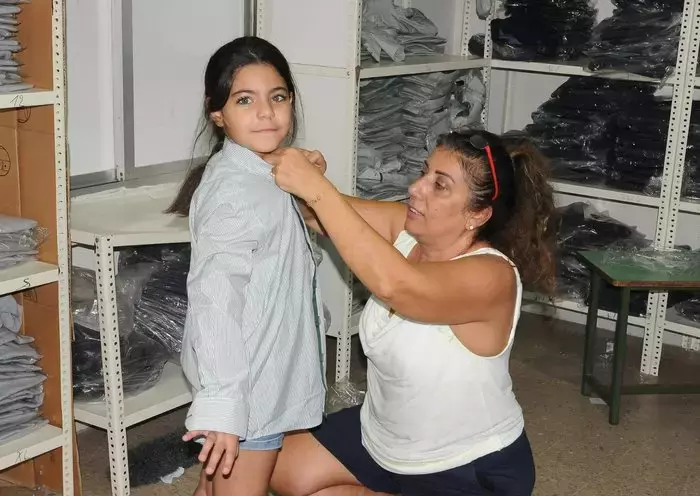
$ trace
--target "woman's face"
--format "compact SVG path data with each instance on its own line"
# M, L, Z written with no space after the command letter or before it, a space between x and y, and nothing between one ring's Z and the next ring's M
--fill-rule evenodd
M463 235L469 228L473 216L466 207L470 204L470 192L458 157L455 153L438 147L428 158L421 176L409 188L408 214L405 223L405 229L414 236L436 240L443 238L451 238Z

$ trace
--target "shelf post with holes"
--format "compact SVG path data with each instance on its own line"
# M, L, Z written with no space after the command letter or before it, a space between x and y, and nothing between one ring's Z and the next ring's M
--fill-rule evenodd
M68 496L81 493L76 463L72 412L71 347L71 325L69 291L68 197L65 118L64 2L60 0L34 0L8 7L17 20L17 41L21 48L9 62L17 61L20 79L4 80L0 100L0 214L32 220L49 233L40 245L35 259L0 269L0 296L14 299L20 307L21 326L19 333L33 339L32 345L42 358L37 363L45 377L42 384L44 397L38 414L49 423L0 443L0 481L18 494L31 494L35 491L53 492Z
M179 182L170 183L133 189L124 187L74 198L71 207L71 236L73 244L95 251L96 278L104 397L103 401L75 400L74 405L76 421L107 431L112 491L113 496L127 496L131 493L126 430L131 427L188 404L192 401L191 391L180 366L174 363L166 363L158 382L149 389L130 395L124 393L122 362L122 342L118 319L116 250L121 248L152 245L189 243L190 237L187 220L163 213L178 190Z
M680 198L689 132L690 115L694 89L698 87L700 80L696 76L700 14L700 8L695 0L684 1L677 54L671 77L661 80L616 69L597 72L589 67L587 61L528 61L491 59L490 65L493 71L505 73L503 93L491 95L492 102L502 98L503 112L501 123L493 126L495 132L502 132L521 125L524 118L513 109L518 105L516 82L525 85L525 77L551 78L543 86L547 89L554 77L579 77L638 82L642 84L657 85L659 89L672 89L672 96L662 174L660 178L660 193L652 194L561 180L552 180L552 185L563 205L571 198L579 198L583 201L605 204L605 211L609 207L612 216L619 206L621 214L629 216L629 207L638 208L640 213L633 217L635 222L644 222L653 217L655 221L645 232L656 249L670 249L677 243L679 213L689 216L700 214L699 202ZM628 323L643 329L644 342L641 363L641 373L658 376L664 329L682 335L682 343L690 348L697 347L700 326L667 320L668 293L652 292L647 302L646 313L643 317L631 316ZM574 314L581 316L588 311L584 304L562 299L555 302L556 315L568 318ZM601 310L598 316L610 322L617 316L612 312ZM541 305L527 304L524 309L542 313ZM527 300L538 300L531 295Z
M681 193L687 148L700 42L700 6L696 0L685 0L684 5L674 83L663 176L655 239L655 248L660 249L672 249L676 240ZM648 312L645 330L641 364L641 373L657 376L659 371L664 332L666 328L666 317L668 296L668 292L653 292L648 301Z

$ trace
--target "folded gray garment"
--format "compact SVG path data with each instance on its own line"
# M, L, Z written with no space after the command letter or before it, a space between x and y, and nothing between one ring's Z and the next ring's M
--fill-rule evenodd
M42 383L16 392L8 396L0 401L0 406L4 407L5 405L9 405L16 402L27 402L32 403L37 398L43 401L44 392Z
M9 14L16 14L21 12L21 8L16 6L9 6L11 5L4 6L0 5L0 14L4 15Z
M34 375L13 379L0 381L0 402L12 397L18 393L27 390L31 390L33 388L42 384L46 378L44 375L38 374L32 374Z
M16 359L27 359L34 360L34 362L38 361L41 357L33 346L28 343L21 344L14 342L10 342L0 346L0 364L9 361L13 361Z
M49 423L48 420L39 417L22 425L10 426L4 429L0 428L0 444L3 444L27 435Z
M5 296L0 298L0 328L5 328L8 330L17 334L21 327L21 315L19 306L16 300L11 296Z
M35 340L30 336L28 336L14 332L5 327L0 326L0 346L4 345L7 343L14 342L18 344L24 344L33 342Z
M29 230L35 228L38 224L37 222L31 219L5 215L0 214L0 233L14 233Z
M33 408L37 408L41 406L44 398L43 387L39 385L19 392L4 400L0 401L0 412L6 412L11 410L11 409L24 407Z
M33 364L29 364L18 362L0 362L0 374L11 374L31 372L32 373L39 372L43 369L37 365Z

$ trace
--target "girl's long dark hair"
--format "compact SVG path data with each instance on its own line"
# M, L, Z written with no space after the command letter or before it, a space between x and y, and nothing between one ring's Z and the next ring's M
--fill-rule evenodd
M208 160L222 149L226 137L223 128L214 125L210 119L210 113L222 110L228 100L235 75L243 67L253 64L265 64L275 68L284 81L290 94L293 98L292 118L289 141L294 142L298 126L297 108L298 97L289 64L284 56L274 45L263 39L252 36L246 36L234 40L220 47L211 57L206 68L204 80L204 110L203 123L194 144L210 129L212 134L212 146L207 162L191 167L176 197L166 212L188 217L192 198L203 176Z

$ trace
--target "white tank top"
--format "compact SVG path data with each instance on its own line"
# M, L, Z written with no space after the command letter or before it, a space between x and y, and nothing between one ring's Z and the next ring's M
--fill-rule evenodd
M363 444L374 460L385 469L398 474L427 474L455 468L510 445L521 435L524 427L522 412L513 392L508 366L515 330L519 319L522 294L522 286L518 271L514 266L517 288L513 322L507 345L501 353L492 357L481 357L469 351L457 338L449 326L425 324L405 319L398 315L390 316L388 307L374 297L365 306L359 325L360 337L368 362L366 396L361 411L362 435ZM406 232L401 232L394 245L404 256L408 256L417 241ZM469 256L489 254L502 257L512 263L504 254L492 248L483 248L464 255Z

